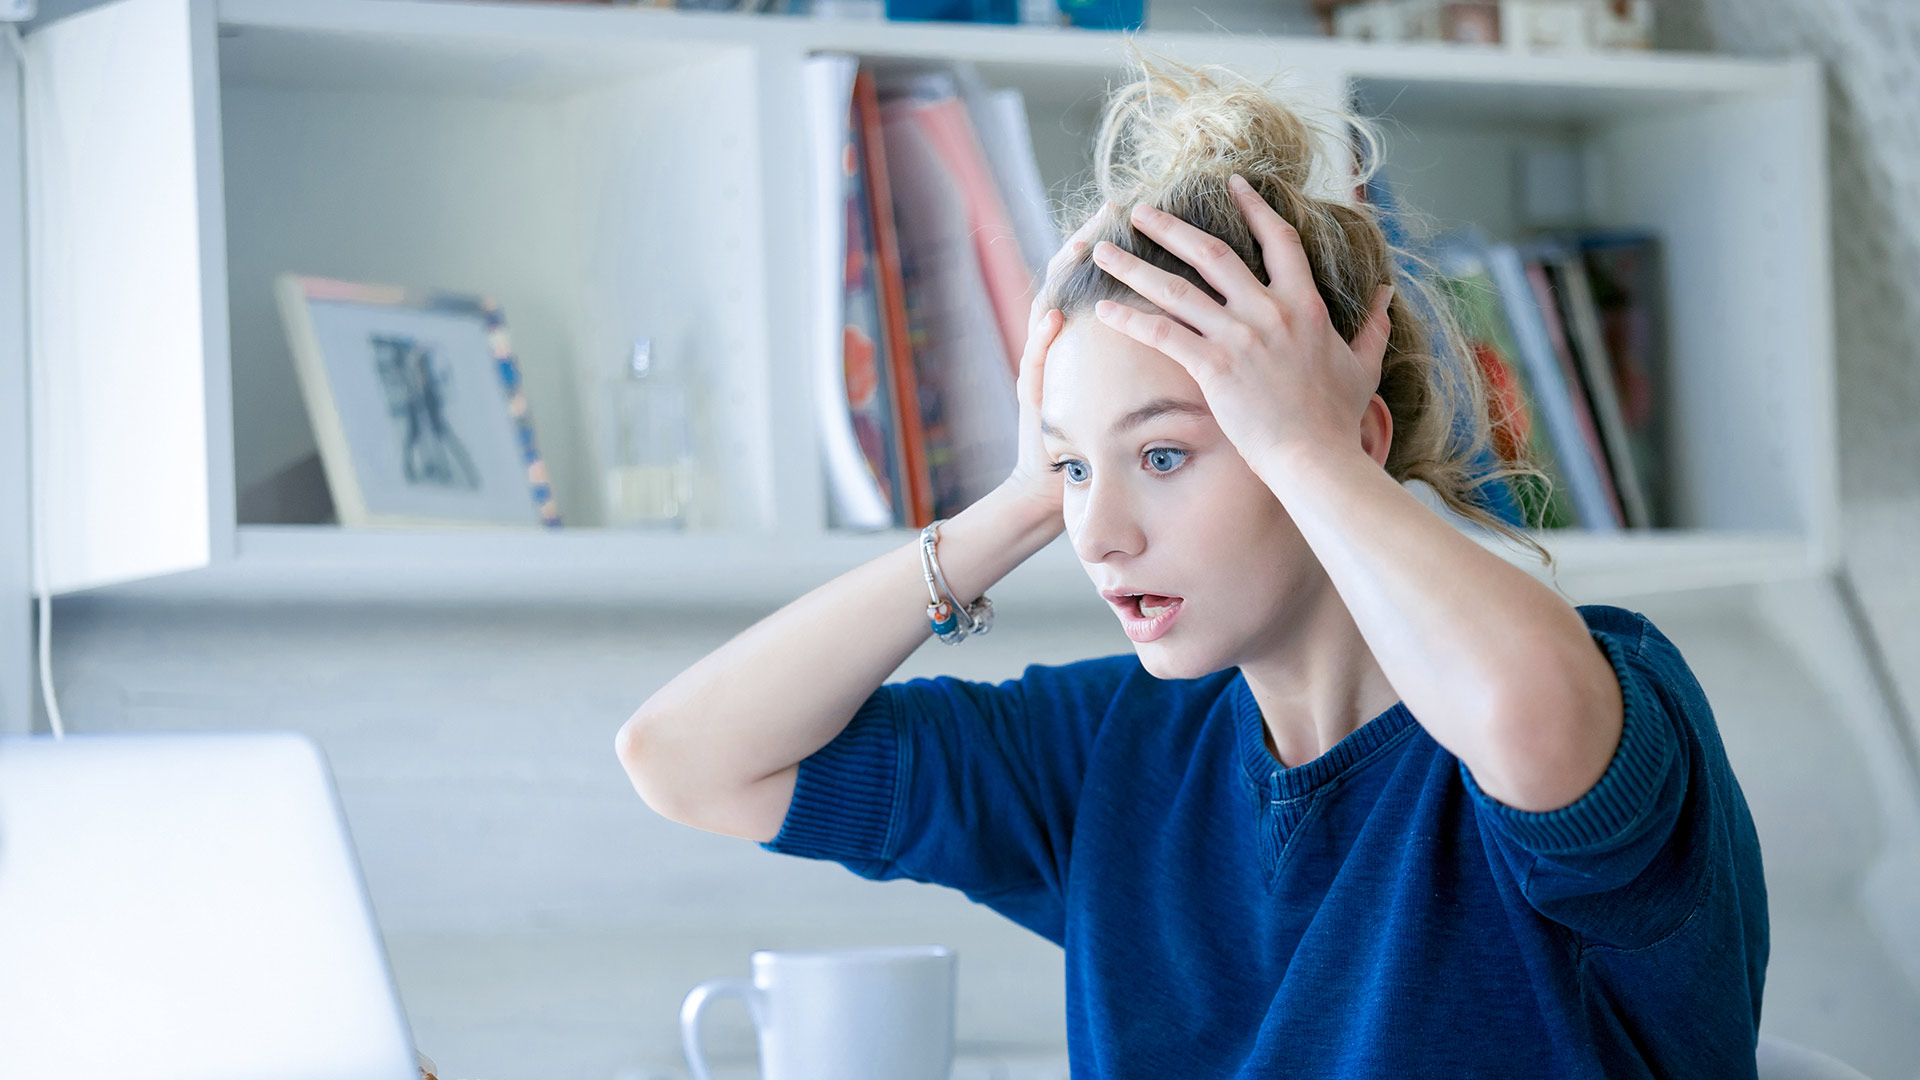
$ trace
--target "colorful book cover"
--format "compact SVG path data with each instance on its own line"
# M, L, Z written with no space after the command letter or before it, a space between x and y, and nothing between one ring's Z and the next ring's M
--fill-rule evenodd
M847 402L857 440L883 498L892 511L895 526L903 524L909 514L904 481L906 475L905 450L898 431L892 370L883 353L884 334L876 274L874 233L866 170L864 129L856 102L850 103L843 165L846 235L844 275L846 298L843 350Z
M1477 251L1462 246L1446 252L1440 264L1444 272L1437 282L1447 295L1463 331L1488 376L1495 398L1491 406L1495 450L1504 460L1512 460L1523 447L1548 480L1533 475L1509 479L1523 519L1519 524L1542 529L1564 528L1577 523L1571 499L1544 425L1537 415L1537 393L1517 355L1500 302L1500 294Z
M917 530L934 521L934 504L917 375L914 368L890 177L887 169L883 127L875 79L870 71L863 68L855 79L854 100L858 128L863 138L861 163L865 171L874 245L874 266L879 297L885 364L893 379L893 399L903 467L905 500L896 504L896 520L902 525Z

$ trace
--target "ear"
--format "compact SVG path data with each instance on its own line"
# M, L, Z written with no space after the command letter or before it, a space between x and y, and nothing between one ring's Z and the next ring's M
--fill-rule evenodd
M1391 447L1393 428L1391 412L1381 396L1376 393L1370 399L1363 414L1361 424L1362 450L1379 465L1383 468Z

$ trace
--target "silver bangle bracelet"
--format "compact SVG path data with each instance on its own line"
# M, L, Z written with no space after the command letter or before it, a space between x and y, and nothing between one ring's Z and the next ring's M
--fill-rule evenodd
M939 528L947 519L937 519L921 530L919 547L923 576L928 586L931 601L926 610L934 631L946 644L957 644L971 634L984 634L990 629L992 620L992 603L984 594L971 604L961 605L952 592L937 561L937 544Z

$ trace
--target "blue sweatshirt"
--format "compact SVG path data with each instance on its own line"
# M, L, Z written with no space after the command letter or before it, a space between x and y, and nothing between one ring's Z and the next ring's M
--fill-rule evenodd
M793 801L769 851L836 861L870 880L906 878L955 888L1065 948L1068 1053L1075 1078L1715 1078L1753 1077L1769 939L1759 839L1702 690L1675 645L1639 613L1601 604L1577 608L1620 680L1625 707L1622 741L1601 780L1572 805L1548 812L1521 812L1482 792L1465 764L1431 739L1402 701L1354 730L1319 758L1287 769L1265 747L1263 718L1238 667L1190 680L1155 679L1131 652L1056 666L1031 665L1002 683L919 677L878 687L841 734L800 763Z

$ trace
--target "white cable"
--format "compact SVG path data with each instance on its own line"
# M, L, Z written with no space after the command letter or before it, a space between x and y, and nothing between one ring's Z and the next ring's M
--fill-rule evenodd
M39 399L45 388L33 376L34 338L38 331L31 304L31 288L37 274L30 264L26 277L29 290L25 313L28 347L30 516L34 589L38 599L37 655L40 687L52 734L57 738L64 738L64 726L53 684L51 658L51 608L44 539L45 499L40 465L45 459L41 442L45 410ZM28 57L18 29L12 22L4 24L5 34L17 61L20 74L20 120L23 148L30 148L28 94L30 80ZM31 164L23 162L23 171L28 188L27 197L28 211L22 217L23 244L31 260L34 252L33 217L40 204L34 193L35 172Z

